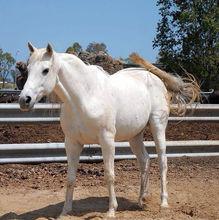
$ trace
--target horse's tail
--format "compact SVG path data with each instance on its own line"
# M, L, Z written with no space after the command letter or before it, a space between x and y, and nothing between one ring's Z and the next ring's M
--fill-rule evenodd
M142 58L141 58L138 54L134 53L130 55L130 59L135 63L138 64L157 76L163 81L167 89L170 96L170 104L177 104L177 106L171 105L170 109L171 113L181 116L185 115L186 111L187 105L190 105L196 101L200 101L200 87L194 76L192 74L186 73L186 77L183 78L179 76L175 76L166 72L161 70Z

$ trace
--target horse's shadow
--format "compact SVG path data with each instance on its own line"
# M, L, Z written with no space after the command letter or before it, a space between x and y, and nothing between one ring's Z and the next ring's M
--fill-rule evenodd
M108 197L90 197L85 199L75 200L73 202L73 210L70 214L70 215L79 217L87 214L93 212L106 213L108 208ZM39 218L42 217L50 219L51 218L57 218L61 212L63 206L63 202L52 205L49 205L45 207L28 212L19 215L13 212L10 212L0 217L0 220L10 220L14 219L19 220L34 220ZM122 197L118 197L117 200L119 205L118 207L118 211L125 211L140 210L139 206L135 203L127 199ZM88 218L86 219L90 219L92 218Z

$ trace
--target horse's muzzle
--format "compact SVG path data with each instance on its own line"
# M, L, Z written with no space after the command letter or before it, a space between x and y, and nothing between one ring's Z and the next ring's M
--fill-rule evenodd
M30 111L33 107L33 103L31 102L32 100L31 96L22 96L19 98L19 102L20 108L22 111Z

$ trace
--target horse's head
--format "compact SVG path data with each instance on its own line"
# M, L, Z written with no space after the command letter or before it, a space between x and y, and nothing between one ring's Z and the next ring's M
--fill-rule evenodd
M19 102L21 110L22 110L26 111L31 110L35 103L39 101L43 96L50 94L53 90L56 84L56 81L58 70L56 62L54 62L56 54L55 53L50 44L48 44L47 48L39 49L35 48L31 43L27 43L30 51L30 55L27 68L28 68L28 77L23 89L20 95Z

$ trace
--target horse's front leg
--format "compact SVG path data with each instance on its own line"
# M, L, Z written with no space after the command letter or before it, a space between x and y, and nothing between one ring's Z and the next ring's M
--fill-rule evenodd
M115 134L112 132L104 130L104 131L101 132L100 137L99 139L102 150L103 160L104 160L105 176L106 181L109 193L109 210L107 214L107 217L113 217L115 216L115 212L118 206L115 193L114 186L114 177L115 179L114 170L114 163L115 149L114 138Z
M65 141L65 145L67 157L68 166L67 177L67 185L65 201L63 209L61 215L65 215L71 211L72 209L72 204L73 192L76 178L76 174L80 156L83 147L84 146L79 144L74 142L74 141L67 137Z

